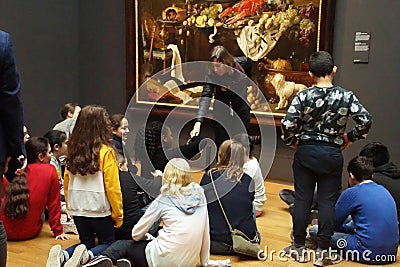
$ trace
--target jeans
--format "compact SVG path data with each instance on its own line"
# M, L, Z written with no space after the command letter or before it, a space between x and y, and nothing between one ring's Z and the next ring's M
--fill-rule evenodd
M293 166L295 195L295 201L293 209L293 222L294 244L305 246L306 229L308 225L310 214L310 210L313 200L315 185L317 186L318 219L319 227L317 237L318 248L325 249L329 248L331 238L334 228L335 204L338 197L338 191L341 185L341 177L343 165L343 159L340 148L333 146L327 143L325 144L321 143L317 144L300 144L294 156Z
M103 217L96 218L92 217L74 216L74 221L78 231L81 243L85 245L88 250L90 250L94 257L100 254L115 241L115 238L113 222L111 216ZM67 253L71 257L78 243L66 249ZM95 240L96 236L98 240L98 245L96 246Z
M345 240L347 245L347 241L348 239L351 235L346 233L338 232L334 232L331 239L330 244L332 248L332 249L339 250L346 250L344 249L346 248L339 244L339 247L338 245L338 241L341 242L338 240ZM314 225L309 228L309 230L310 236L312 240L316 241L316 239L318 231L318 225Z
M7 256L7 238L4 226L1 220L0 223L0 267L4 267L6 266ZM4 168L5 163L0 163L0 177L3 178ZM0 187L0 201L2 198L2 194L1 196L2 190L2 182L1 180ZM1 201L0 204L1 206Z
M115 265L117 260L123 258L127 258L131 262L132 266L141 267L148 267L148 265L145 253L145 249L147 245L150 241L148 240L135 241L131 240L118 240L101 253L103 255L111 259Z
M235 253L233 250L233 246L229 244L227 244L223 242L210 240L210 252L211 254L224 255L234 255ZM256 221L256 212L254 204L253 206L253 216L255 223ZM256 226L256 233L258 237L259 243L261 242L261 236Z

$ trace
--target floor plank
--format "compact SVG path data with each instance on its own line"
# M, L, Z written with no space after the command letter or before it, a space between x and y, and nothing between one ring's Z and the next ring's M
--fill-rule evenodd
M276 252L287 246L290 242L289 234L292 226L291 217L288 212L286 204L279 199L278 193L280 189L287 188L292 188L292 186L285 183L274 181L265 182L267 199L263 215L257 219L257 224L262 236L262 241L261 245L267 249L268 258L265 262L260 261L250 260L235 256L230 256L232 266L244 267L251 266L268 266L272 267L279 266L301 266L306 267L313 266L312 263L302 264L296 262L279 260ZM40 235L36 238L28 241L8 242L8 266L14 267L24 266L28 267L39 266L45 266L49 249L56 244L61 244L63 248L67 247L78 242L79 238L75 235L71 235L72 239L67 241L56 241L52 235L47 222ZM359 264L345 261L334 266L343 267L349 267L366 266ZM228 257L220 256L212 255L212 259L224 259ZM196 175L194 180L199 181L202 175ZM400 263L396 263L389 266L400 266Z

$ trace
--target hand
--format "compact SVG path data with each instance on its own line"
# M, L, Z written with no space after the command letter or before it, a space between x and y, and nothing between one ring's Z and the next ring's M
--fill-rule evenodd
M153 175L153 178L160 176L164 175L163 174L160 170L156 170L150 173Z
M156 239L154 236L149 233L146 233L144 237L144 240L152 240Z
M21 168L17 169L15 172L16 175L20 175L24 172L27 165L27 158L23 158L21 161L22 165Z
M262 215L262 211L257 211L256 209L255 215L256 213L256 217L258 217Z
M193 138L194 136L198 136L200 132L201 124L201 122L196 122L194 125L194 126L191 132L190 133L190 137Z
M70 236L64 233L61 234L55 237L57 238L54 239L59 240L59 239L62 240L69 240L70 238Z
M345 142L343 146L342 145L341 150L344 150L350 146L353 142L349 141L348 136L347 138L347 133L341 135L340 136L344 141Z
M67 208L65 211L65 213L67 216L67 221L68 221L72 220L72 216Z

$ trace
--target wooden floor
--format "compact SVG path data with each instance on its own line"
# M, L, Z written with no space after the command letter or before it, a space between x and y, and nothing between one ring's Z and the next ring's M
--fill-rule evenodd
M313 266L312 263L302 264L295 262L289 260L285 262L278 259L277 252L289 244L290 240L289 234L292 226L291 219L286 206L279 198L278 193L280 189L287 188L292 188L292 186L270 181L265 183L266 187L267 201L266 201L263 215L257 219L257 224L262 237L262 247L266 249L268 257L266 261L247 260L236 256L230 256L232 266L244 267L251 266L305 266L303 267ZM8 242L8 266L14 267L27 266L25 267L41 266L45 266L49 249L56 244L61 244L63 248L67 247L78 242L78 236L72 235L72 239L68 241L57 241L52 237L50 229L47 223L43 227L42 232L39 237L28 241ZM334 266L342 267L366 266L352 262L343 261L343 262ZM228 258L225 256L216 256L212 255L211 259L223 259ZM399 262L388 266L400 266ZM399 255L397 259L400 260ZM273 254L271 253L277 251Z

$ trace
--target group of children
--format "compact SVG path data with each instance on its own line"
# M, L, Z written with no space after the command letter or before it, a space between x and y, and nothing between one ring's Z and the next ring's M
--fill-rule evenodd
M160 165L160 157L165 166L158 166L163 173L162 177L154 177L161 181L158 191L162 194L148 204L146 213L140 200L140 195L145 193L139 184L144 183L150 179L128 172L127 159L121 152L128 130L127 120L122 116L115 115L110 118L104 108L92 105L83 107L68 138L64 132L57 130L51 130L42 137L30 137L26 132L28 163L26 173L16 177L5 187L6 194L3 200L3 208L0 215L4 222L9 240L23 240L36 237L40 232L47 212L50 226L57 239L65 240L70 238L64 233L60 215L64 212L69 220L73 218L81 243L63 250L59 244L50 249L47 266L80 266L95 259L95 263L99 255L108 253L116 246L121 254L121 245L128 251L126 256L132 262L147 266L149 259L159 262L173 262L182 265L182 251L188 248L186 256L183 260L190 265L195 265L200 254L203 266L226 266L230 261L213 261L209 259L210 247L210 228L206 198L202 188L191 181L191 169L185 160L176 158L170 161L166 160L158 153L155 160ZM166 147L171 151L182 152L190 158L202 149L199 140L179 148ZM252 222L252 235L256 233L255 220L255 211L253 205L254 191L246 194L249 205L246 215ZM161 219L163 226L154 242L134 242L146 236L152 239L150 230L156 226L156 230ZM229 142L220 152L223 167L227 168L231 147ZM242 144L233 142L239 146L241 160L236 167L241 170L238 181L243 177L244 151ZM142 255L130 255L130 241L135 246L142 245L143 251ZM154 246L150 258L143 257L147 243ZM195 233L186 226L203 221L202 225ZM120 257L111 257L120 266L130 263ZM160 247L171 249L172 254L167 257L160 252ZM160 136L152 136L160 139L160 146L153 149L159 150L166 135L160 131ZM172 240L177 240L170 233L183 239L175 247L171 245ZM247 191L251 178L246 175L246 185L240 186ZM186 240L193 240L197 245L187 247ZM149 135L150 129L160 123L152 122L147 129ZM135 236L131 229L140 229ZM166 134L171 135L169 127ZM258 205L262 205L265 196ZM183 218L177 218L177 213ZM61 160L65 166L64 171Z
M158 122L150 122L142 134L138 132L134 158L142 164L141 176L136 175L137 169L126 166L133 163L123 148L129 131L128 122L123 115L110 116L103 107L89 105L80 110L79 116L69 119L74 121L73 131L68 134L58 131L48 132L45 137L32 137L26 143L28 162L26 173L17 177L7 186L0 216L4 223L9 239L18 240L36 237L42 226L44 209L48 209L50 226L57 239L70 239L64 233L60 220L62 210L74 221L81 243L63 250L60 245L53 246L49 253L47 267L97 266L196 266L199 255L201 266L229 266L230 260L216 261L210 259L210 253L228 255L235 254L229 224L260 244L261 237L256 226L256 216L261 215L265 198L264 180L257 159L251 156L251 144L246 134L240 134L220 144L216 165L204 174L199 185L192 181L190 165L185 161L205 147L200 138L190 144L176 148L172 147L172 129ZM314 266L324 266L341 262L342 255L329 253L332 247L347 251L370 252L369 257L386 256L380 263L389 263L395 261L399 239L398 220L395 200L386 189L372 182L373 161L361 155L350 161L348 168L350 189L344 191L338 199L343 161L341 151L353 142L366 137L372 122L371 116L352 93L332 84L336 68L329 53L321 51L313 54L310 59L310 72L316 85L297 94L282 122L282 138L287 145L297 148L293 165L296 198L293 209L293 243L284 249L284 253L300 262L307 262L305 242L310 208L317 183L318 227L312 227L310 233L317 246ZM346 134L345 130L348 115L356 121L356 126ZM65 170L63 176L59 158L65 154ZM143 197L148 188L155 189L145 203ZM339 246L338 239L346 241L347 247ZM365 263L374 263L371 261L349 258ZM29 227L23 226L23 222L29 222ZM63 209L63 200L67 205Z

